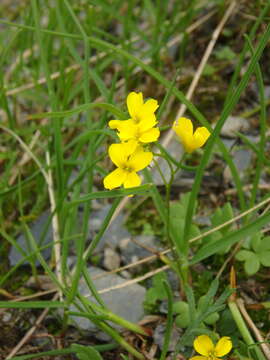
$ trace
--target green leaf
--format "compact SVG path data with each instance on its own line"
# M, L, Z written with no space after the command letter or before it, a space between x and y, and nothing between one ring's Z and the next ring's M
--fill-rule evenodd
M124 189L110 190L95 192L89 194L81 197L72 201L70 204L72 205L76 205L84 202L88 202L89 200L107 198L121 197L125 196L138 194L143 195L145 194L152 189L153 185L151 184L146 184L128 189Z
M215 212L211 217L211 222L214 227L216 227L232 219L234 215L233 212L233 210L230 203L228 202L221 208L217 208ZM224 235L229 231L232 226L233 225L229 224L221 229L219 231Z
M94 108L100 108L107 111L111 112L118 119L126 119L127 117L124 113L115 106L111 104L103 103L91 103L87 104L84 104L69 110L57 112L47 112L33 115L29 118L33 119L37 119L46 117L47 118L58 118L72 116L82 112L84 112Z
M175 324L179 327L181 328L185 328L189 325L190 321L190 316L189 311L182 313L176 316L175 320Z
M156 305L157 301L165 299L167 296L167 294L162 282L162 281L167 279L166 273L162 272L157 274L153 277L153 282L152 287L150 287L147 291L145 295L145 299L144 304L146 307L151 306L149 307Z
M260 262L263 266L270 267L270 250L266 251L265 251L258 254L258 255Z
M255 252L258 252L260 248L261 241L261 237L262 237L261 233L259 233L252 236L251 241L251 246Z
M206 295L204 295L199 298L197 306L198 310L202 310L202 309L205 305L206 301L207 303L207 299ZM212 298L210 299L209 300L207 304L209 305L207 306L212 305L214 299Z
M216 59L225 60L231 60L235 59L237 55L236 54L229 46L223 46L222 48L216 51L215 52L215 56L218 58Z
M169 223L173 241L179 253L183 253L186 247L186 243L183 240L184 225L185 221L186 213L187 206L190 195L189 193L183 195L179 201L175 202L170 205L170 221ZM192 223L190 228L189 239L195 237L200 234L200 230L196 224Z
M85 346L77 344L73 344L72 343L71 348L76 354L79 360L102 360L102 358L98 351L96 350L92 347Z
M233 231L223 238L218 240L211 244L207 244L200 249L193 257L190 262L190 265L193 265L214 254L221 250L226 248L240 241L245 238L251 234L258 232L262 227L268 223L270 218L270 214L266 212L266 214L261 216L251 223L245 226L238 230Z
M260 245L258 251L261 252L265 251L270 250L270 236L266 236L268 237L263 237L265 238L261 239Z
M65 305L61 302L57 301L36 301L18 302L4 301L0 301L0 308L24 308L22 309L31 308L63 308L64 306Z
M251 251L245 250L241 250L236 254L235 258L240 261L245 261L251 257L254 253Z
M252 253L252 255L245 261L244 266L245 270L248 275L253 275L258 272L258 271L260 267L260 262L259 258L256 254Z
M218 324L219 332L225 336L230 336L234 334L238 329L235 322L229 309L225 309L221 314L221 316Z
M181 201L173 203L170 206L170 215L172 218L181 219L185 217L186 210L185 209L183 205L179 202Z
M203 71L203 75L206 76L210 76L214 74L216 71L217 73L217 68L216 68L213 66L209 64L206 64Z
M182 313L189 312L189 306L187 302L182 301L178 301L173 304L173 312L174 314L178 313L178 314Z
M216 323L219 319L220 317L218 313L216 312L210 315L206 318L205 318L204 322L208 325L212 325Z

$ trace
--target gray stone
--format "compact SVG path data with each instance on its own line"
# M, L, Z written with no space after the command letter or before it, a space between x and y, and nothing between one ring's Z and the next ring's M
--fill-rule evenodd
M238 136L234 133L237 132L244 132L248 130L250 126L248 120L244 118L235 116L229 116L226 120L226 121L221 131L221 135L233 138L234 138Z
M264 89L264 95L266 99L269 99L270 97L270 86L265 86Z
M248 149L240 149L233 152L233 160L241 178L243 178L244 175L245 177L245 172L249 167L251 163L252 156L252 152ZM228 165L225 168L224 173L224 177L226 181L231 181L232 177L231 172Z
M112 222L108 227L99 242L95 249L94 253L96 253L103 250L106 243L111 249L115 249L118 245L120 240L124 238L129 237L130 235L124 224L125 222L125 218L123 214L119 214ZM92 239L98 231L110 209L111 205L107 205L98 211L93 211L90 218L89 222L90 234L90 238Z
M132 285L106 292L101 295L102 299L111 311L116 314L131 322L137 323L144 315L143 304L145 293L146 292L145 288L137 284L132 284ZM126 280L115 274L109 274L104 270L94 267L89 267L88 271L94 283L97 290L101 290L124 283ZM78 327L84 330L88 330L95 331L95 325L85 318L72 316L73 322L74 320ZM90 295L90 291L83 278L82 278L79 283L78 291L92 301L97 303L95 299ZM70 309L72 311L77 311L73 304ZM119 328L119 325L112 324L115 328ZM101 274L106 276L100 278Z
M228 150L231 150L235 145L237 140L236 139L222 138L222 141L224 145L225 145Z
M154 254L150 249L153 249L153 251L159 251L162 249L158 245L158 240L154 236L150 235L141 235L139 236L129 237L122 239L119 243L119 247L122 257L123 263L127 264L135 262L142 258L149 256ZM149 247L149 250L139 245L140 244L144 245L145 247Z
M39 243L41 236L45 228L50 215L49 211L45 211L30 227L30 230L34 239L37 243L37 245L41 247L53 241L53 236L51 223L49 226L44 239L43 244ZM10 263L13 267L15 265L23 258L20 252L13 246L11 249L9 256ZM28 248L28 243L26 238L24 234L20 234L16 240L17 244L25 251L27 255L33 251ZM50 247L40 251L45 260L49 259L51 255L51 247ZM36 260L36 265L38 265L40 261ZM26 264L30 261L25 261Z
M103 263L104 267L108 270L113 270L117 268L119 268L121 260L119 254L110 248L105 248L104 253L104 258Z
M165 324L159 324L156 328L154 332L153 339L154 337L154 343L158 345L161 350L164 344L164 339L166 328ZM170 352L174 351L181 334L182 330L175 327L173 327L170 339L168 350Z

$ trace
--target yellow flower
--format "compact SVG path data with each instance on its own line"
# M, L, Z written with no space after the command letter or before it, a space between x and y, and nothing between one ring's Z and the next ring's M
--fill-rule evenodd
M175 121L173 125L173 129L176 133L180 139L183 145L186 152L190 153L194 151L194 150L203 146L207 140L210 135L210 133L207 129L206 127L198 127L194 133L193 132L193 125L190 119L189 119L182 117Z
M131 118L127 120L112 120L108 123L110 128L118 130L118 135L121 141L126 141L132 139L142 143L146 143L153 142L157 140L160 134L159 128L153 128L157 123L156 117L154 113L158 107L158 102L153 99L149 99L144 104L142 93L131 92L127 98L127 105L129 113Z
M140 146L138 147L136 142L130 141L131 142L116 144L112 144L109 148L109 155L112 161L118 168L114 170L104 178L104 187L110 190L118 187L123 184L125 188L129 188L141 185L141 179L137 173L139 171L143 169L149 165L153 157L153 153L144 151Z
M202 355L203 356L195 356L189 359L192 360L220 360L219 358L227 354L231 351L232 347L232 343L230 338L228 337L223 337L219 339L218 344L214 345L211 339L206 335L199 335L194 341L193 345L195 349L198 353Z

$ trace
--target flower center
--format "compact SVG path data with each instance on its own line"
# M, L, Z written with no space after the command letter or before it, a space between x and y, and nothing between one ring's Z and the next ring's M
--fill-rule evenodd
M122 168L124 169L123 170L128 172L132 172L135 170L133 168L126 166Z
M215 360L216 358L216 354L215 350L210 350L212 351L209 351L208 355L207 360Z
M136 115L133 117L133 121L136 123L134 124L138 124L140 121L140 117L137 115Z

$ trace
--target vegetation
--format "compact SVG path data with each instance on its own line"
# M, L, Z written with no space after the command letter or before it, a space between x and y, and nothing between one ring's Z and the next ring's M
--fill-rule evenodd
M235 2L223 0L91 0L1 1L0 38L1 123L0 162L0 260L0 359L89 359L93 360L126 359L237 359L270 360L269 331L269 269L270 265L269 206L269 146L268 115L270 74L269 70L270 2L265 0ZM126 213L126 225L133 234L154 235L157 245L154 249L141 243L152 255L114 270L117 274L145 263L139 275L124 284L140 282L147 288L144 300L145 314L157 315L152 322L135 323L119 316L106 303L89 270L89 265L102 266L103 252L98 250L104 236L120 213ZM112 340L103 341L77 327L75 336L74 316L87 320ZM95 233L90 226L97 203L100 208L109 208ZM155 330L160 323L163 327L162 345L156 346ZM91 297L86 296L78 286L83 278ZM168 271L177 278L177 291L173 286ZM171 346L175 329L179 335L173 350ZM35 341L40 335L45 341Z

